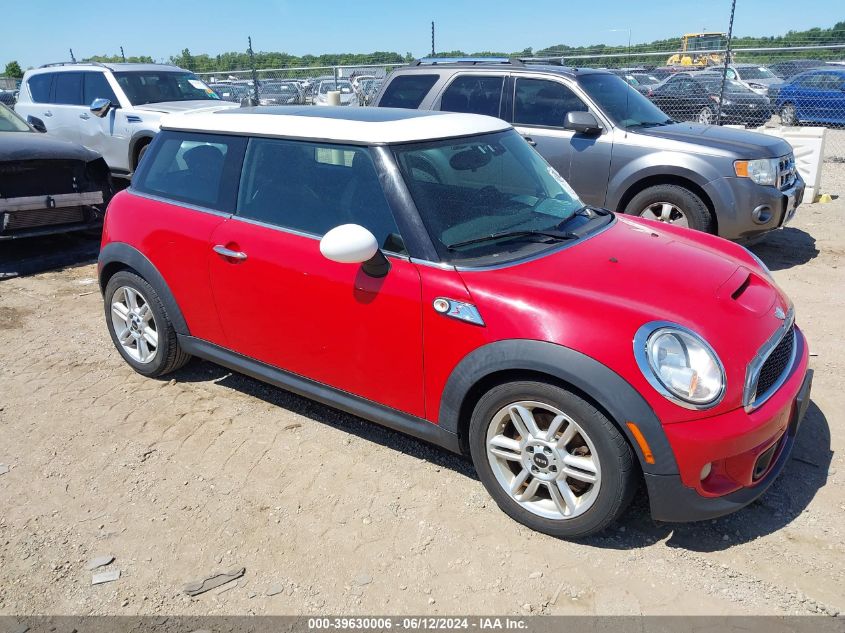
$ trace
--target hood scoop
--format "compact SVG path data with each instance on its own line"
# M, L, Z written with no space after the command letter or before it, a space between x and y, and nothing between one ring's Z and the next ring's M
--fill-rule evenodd
M756 274L743 266L740 266L716 292L716 298L723 300L730 300L753 314L761 315L769 311L775 302L777 294L771 283Z

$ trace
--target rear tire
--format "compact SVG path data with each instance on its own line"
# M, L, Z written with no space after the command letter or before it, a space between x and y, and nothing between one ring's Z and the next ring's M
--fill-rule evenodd
M636 487L636 468L631 448L613 423L591 404L575 394L560 387L542 382L520 381L498 385L481 397L473 412L469 430L470 453L480 480L501 509L513 519L531 529L559 538L580 538L599 532L615 521L628 506Z
M109 281L104 294L104 307L107 326L113 343L124 359L136 372L149 377L158 377L179 369L189 361L191 356L180 349L175 330L165 308L156 292L146 280L132 272L124 270L114 274Z

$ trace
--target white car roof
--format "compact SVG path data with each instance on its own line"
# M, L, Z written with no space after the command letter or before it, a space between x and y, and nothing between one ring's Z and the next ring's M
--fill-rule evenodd
M353 108L346 106L323 107L311 106L261 106L246 108L231 108L223 110L180 113L162 117L160 129L280 137L360 144L385 144L421 141L495 132L510 129L510 125L502 120L482 115L389 108Z

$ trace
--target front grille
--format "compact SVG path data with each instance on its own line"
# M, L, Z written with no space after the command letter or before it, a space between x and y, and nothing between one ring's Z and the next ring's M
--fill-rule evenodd
M791 153L779 159L777 180L779 189L784 190L793 186L797 178L797 172L793 153Z
M0 217L0 229L9 231L53 225L85 222L85 210L81 207L64 207L66 208L45 209L7 212Z
M787 331L785 335L771 353L762 366L757 384L755 396L755 400L768 391L789 368L789 363L792 357L793 349L795 344L794 329L794 324Z

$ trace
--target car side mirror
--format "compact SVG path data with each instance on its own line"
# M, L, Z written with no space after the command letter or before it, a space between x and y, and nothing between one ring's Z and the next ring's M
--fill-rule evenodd
M390 269L390 263L381 251L374 235L366 228L357 224L345 224L336 227L327 232L320 241L320 250L323 256L332 261L340 263L361 263L364 272L373 277L384 277Z
M571 111L566 114L564 128L575 131L576 133L588 135L595 135L600 134L602 129L600 124L594 115L590 112L578 111Z
M101 98L94 99L89 108L92 114L100 118L104 118L108 113L112 105L111 101L109 99Z
M32 128L38 132L43 133L47 132L46 126L43 121L39 118L29 115L27 118L27 122Z

